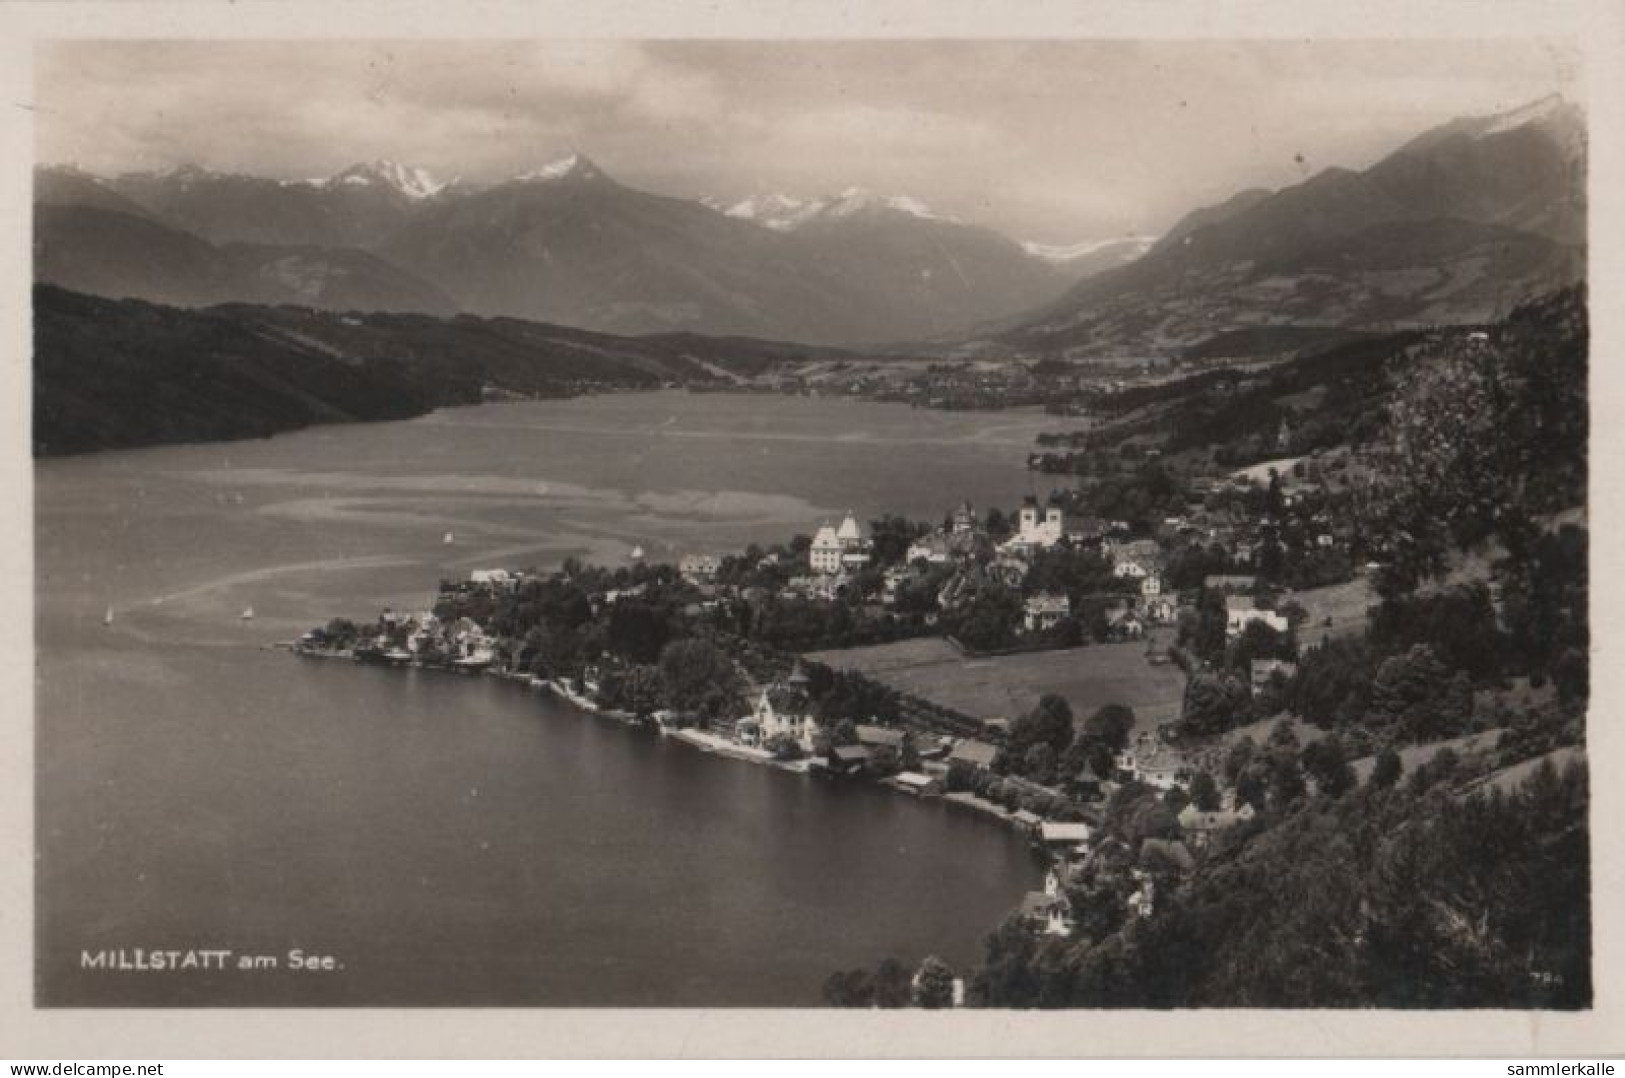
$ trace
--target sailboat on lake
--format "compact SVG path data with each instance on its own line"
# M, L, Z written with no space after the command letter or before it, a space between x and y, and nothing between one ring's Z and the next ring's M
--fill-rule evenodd
M103 620L104 627L109 627L113 624L114 618L114 610L113 606L109 605L106 610Z
M240 616L240 620L247 621L252 620L255 616L254 610L251 604L245 608Z

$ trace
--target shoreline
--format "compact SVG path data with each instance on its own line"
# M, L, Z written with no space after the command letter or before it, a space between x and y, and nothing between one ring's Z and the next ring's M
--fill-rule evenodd
M681 742L704 753L775 770L802 775L830 774L821 762L810 758L788 761L777 760L768 752L739 744L719 735L694 728L670 728L656 721L653 728L662 736ZM924 795L897 782L895 776L870 781L872 785L884 788L897 795L923 802L934 800L1000 822L1017 832L1018 837L1030 838L1031 832L1027 826L1016 821L1014 814L1001 806L964 791ZM549 689L562 700L589 715L607 717L631 726L645 726L629 714L606 709L550 679L538 683L530 678L531 687ZM518 675L489 671L487 675L513 681L527 680Z
M742 745L716 734L695 728L672 728L657 720L646 724L627 712L602 707L584 694L577 693L557 679L543 679L519 673L491 669L472 671L429 665L415 659L410 662L384 665L396 669L422 669L462 676L476 674L519 685L531 690L546 690L563 702L589 716L604 718L629 727L651 727L659 736L677 741L706 754L785 772L806 775L829 772L819 761L807 758L790 761L776 759L767 751ZM1013 813L994 803L963 791L924 795L897 782L894 775L883 779L871 780L871 784L922 802L936 800L1005 824L1022 835L1030 834L1028 828L1016 821ZM275 650L287 650L296 657L349 661L362 665L351 652L304 649L290 643L274 643L264 647Z
M182 437L168 440L113 444L64 450L46 450L30 445L29 466L60 462L95 460L112 454L138 454L192 447L221 447L264 442L331 429L360 426L433 422L438 415L487 407L570 402L602 397L670 393L689 395L725 395L743 397L780 397L860 403L942 413L1044 418L1060 424L1075 423L1088 417L1049 414L1042 404L1017 404L953 408L857 393L786 392L781 389L745 385L695 389L689 382L670 385L599 385L557 395L471 401L446 401L410 414L346 419L321 419L269 430L255 430L209 437ZM869 357L862 362L884 364L886 360Z

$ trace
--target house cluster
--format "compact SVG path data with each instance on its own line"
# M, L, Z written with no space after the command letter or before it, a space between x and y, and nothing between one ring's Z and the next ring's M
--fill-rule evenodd
M1150 357L1125 361L1114 357L1106 360L1074 359L1059 363L1053 359L1006 361L967 360L933 363L922 368L915 364L811 362L792 369L777 367L748 380L747 389L814 395L845 395L947 410L976 409L980 410L1042 406L1054 415L1092 415L1100 399L1139 386L1167 381L1180 368L1192 369L1200 366L1187 359L1174 360Z
M1192 481L1192 493L1218 503L1193 514L1194 531L1206 542L1217 542L1226 549L1236 567L1249 571L1264 567L1266 547L1275 546L1285 555L1304 556L1337 552L1353 553L1358 530L1340 500L1331 496L1335 488L1350 489L1351 473L1365 462L1343 455L1283 464L1278 495L1259 504L1260 496L1271 487L1269 481L1249 472L1239 472L1227 478Z
M730 732L724 725L714 725L714 732L729 734L736 743L747 748L776 750L789 743L816 768L832 774L878 778L904 792L924 797L941 795L945 787L947 764L945 760L954 739L910 729L884 726L874 722L854 724L855 741L837 744L830 723L820 723L810 706L805 690L805 678L798 672L764 687L755 696L751 712L734 723Z
M679 574L688 582L695 585L707 585L714 581L720 567L720 559L710 554L690 554L681 558L679 564Z
M825 521L808 543L801 572L775 552L764 554L758 567L791 571L770 586L782 596L831 602L851 599L850 588L861 580L866 590L864 616L885 618L911 585L929 587L927 602L909 607L927 626L975 601L987 587L1017 594L1021 604L1020 632L1041 637L1071 619L1083 618L1079 603L1085 604L1095 632L1112 641L1143 640L1153 628L1178 622L1180 597L1166 577L1171 553L1185 546L1222 547L1241 563L1253 555L1240 530L1206 511L1168 518L1153 536L1135 535L1128 521L1090 517L1069 511L1061 500L1028 498L1011 520L1012 530L1004 541L995 543L968 501L958 505L940 527L916 537L872 578L859 575L877 564L876 544L853 512L834 523ZM1034 559L1059 545L1098 552L1109 561L1117 585L1085 596L1029 584ZM1250 600L1257 578L1235 573L1215 579L1235 582L1229 620L1232 636L1256 621L1283 631L1288 625L1284 616ZM703 589L714 588L721 561L711 555L689 554L678 565L685 580Z
M1288 582L1299 588L1345 582L1365 558L1347 498L1336 495L1334 485L1349 486L1350 477L1364 462L1342 455L1324 455L1281 464L1283 471L1263 479L1256 468L1229 476L1191 478L1189 506L1136 533L1122 520L1093 521L1071 515L1055 504L1025 506L1015 535L1001 548L1014 561L1026 550L1044 549L1062 540L1098 549L1110 559L1114 573L1134 592L1128 601L1109 604L1106 614L1112 639L1136 639L1150 627L1178 621L1181 598L1166 576L1173 561L1189 551L1222 555L1229 571L1208 575L1203 587L1224 597L1227 635L1233 639L1257 623L1277 632L1289 632L1290 621L1277 604L1259 600L1261 581ZM1023 622L1030 628L1041 629L1065 616L1050 596L1032 596Z
M1169 624L1177 619L1177 597L1170 594L1164 583L1162 547L1155 539L1134 539L1120 540L1108 538L1102 542L1102 548L1112 561L1115 576L1138 587L1136 601L1115 616L1114 626L1122 622L1122 636L1142 636L1145 625Z
M914 541L905 552L904 565L923 562L929 565L941 565L971 557L975 553L981 529L973 508L968 501L964 501L952 513L945 527Z
M1108 837L1097 842L1056 855L1045 877L1043 889L1025 894L1018 913L1033 933L1068 938L1075 929L1074 907L1069 892L1082 887L1109 891L1120 904L1124 918L1147 919L1156 915L1158 893L1195 873L1199 860L1184 839L1142 838L1137 849L1120 839Z
M1038 550L1048 549L1063 541L1087 549L1097 549L1112 561L1113 574L1135 590L1128 601L1114 606L1107 614L1121 639L1142 636L1146 626L1173 622L1177 607L1164 590L1162 545L1155 539L1130 539L1131 529L1126 521L1105 521L1068 512L1054 500L1042 506L1030 497L1019 510L1016 533L999 548L1002 555L1023 562ZM1039 603L1030 612L1039 628L1050 618L1064 617L1069 611L1056 611L1048 596L1038 596Z
M471 618L463 617L444 622L432 613L417 614L416 624L406 639L406 650L416 657L449 656L454 666L476 669L488 668L495 660L495 638Z
M1173 623L1177 618L1178 608L1175 596L1165 593L1161 553L1156 541L1103 538L1093 528L1084 532L1065 530L1062 534L1067 541L1096 547L1111 560L1115 577L1124 582L1125 592L1105 598L1104 612L1109 639L1121 641L1142 639L1151 627ZM1069 596L1041 591L1027 597L1024 606L1024 628L1029 632L1049 630L1073 613Z
M1184 837L1174 839L1146 837L1134 845L1115 837L1107 837L1054 854L1041 890L1025 894L1018 911L1027 928L1037 934L1068 937L1075 931L1074 907L1069 892L1082 888L1110 893L1128 919L1149 919L1157 913L1159 895L1195 874L1211 831L1202 829L1202 822L1185 828L1186 815L1195 815L1188 811L1180 816ZM1206 817L1223 817L1237 814L1227 812L1202 814Z
M1233 788L1221 791L1218 807L1204 808L1188 802L1177 815L1178 834L1144 837L1132 843L1104 829L1102 803L1121 786L1137 782L1160 792L1176 789L1189 793L1195 763L1153 733L1141 732L1115 759L1111 778L1071 784L1068 791L1086 802L1079 820L1049 820L1024 810L1010 814L1013 822L1028 827L1035 845L1046 854L1051 864L1042 890L1026 894L1017 912L1033 932L1067 937L1074 929L1074 912L1069 892L1084 885L1092 889L1110 887L1128 917L1153 917L1160 894L1194 873L1218 834L1255 818L1253 806L1238 800ZM976 771L990 771L997 752L993 745L966 739L953 747L947 763Z
M439 590L441 597L461 597L509 594L515 591L526 578L524 573L503 568L473 569L464 580L441 580Z
M407 613L385 610L376 623L353 643L352 656L358 662L388 665L442 666L468 672L485 670L496 662L496 639L471 617L442 618L430 611ZM311 630L295 641L295 650L325 650L335 645L324 638L325 630Z
M972 601L983 588L994 587L1022 594L1022 631L1031 634L1048 632L1076 614L1073 597L1052 589L1029 589L1027 583L1034 557L1063 543L1072 547L1097 550L1111 558L1123 589L1102 597L1112 640L1142 639L1149 627L1173 622L1178 615L1174 598L1165 592L1161 554L1156 540L1131 540L1129 525L1122 521L1103 521L1069 512L1055 499L1043 504L1029 497L1015 516L1010 537L994 545L968 503L962 504L942 528L912 542L902 564L887 569L884 602L892 602L902 585L922 571L948 565L953 570L939 585L935 599L938 611L952 611Z
M1350 509L1348 496L1372 462L1345 449L1277 461L1274 471L1260 465L1226 474L1197 474L1186 477L1183 506L1159 521L1137 521L1141 533L1155 539L1166 552L1193 545L1207 551L1219 548L1237 571L1277 573L1284 564L1345 556L1352 560L1361 548L1358 524ZM1046 469L1072 472L1071 456L1045 456ZM1105 539L1114 539L1116 521L1105 528ZM1288 438L1294 437L1288 422Z

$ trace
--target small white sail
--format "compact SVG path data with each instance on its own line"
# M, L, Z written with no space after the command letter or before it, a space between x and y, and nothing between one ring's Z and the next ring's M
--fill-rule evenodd
M103 621L104 626L109 626L113 624L114 618L114 609L110 604L106 610Z
M632 550L630 555L633 560L642 560L645 556L644 549L639 545L635 545Z
M255 617L254 608L250 605L244 609L241 615L241 620L251 620Z
M444 534L443 544L450 545L454 544L455 540L454 534L449 531Z

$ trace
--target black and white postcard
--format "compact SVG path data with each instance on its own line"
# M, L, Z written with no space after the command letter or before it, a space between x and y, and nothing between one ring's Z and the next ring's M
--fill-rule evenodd
M31 1022L149 1020L198 1009L390 1009L582 1011L585 1030L636 1007L656 1040L705 1014L761 1053L842 1054L854 1036L959 1029L912 1052L1111 1054L1190 1042L1223 1010L1211 1051L1317 1051L1286 1011L1352 1024L1394 1019L1412 1049L1561 1051L1604 1042L1607 796L1605 580L1608 415L1599 324L1621 297L1599 222L1600 168L1617 153L1619 12L1579 3L1498 7L1495 28L1448 6L1375 35L1334 11L1231 12L1208 31L1144 4L1096 27L1054 6L1012 34L992 4L844 24L728 4L676 25L674 11L493 9L489 27L435 12L286 5L297 33L233 5L20 7L10 112L16 473L15 766L18 983ZM970 1037L994 1015L1044 1023L1031 1046ZM1540 1014L1544 1033L1493 1014Z

